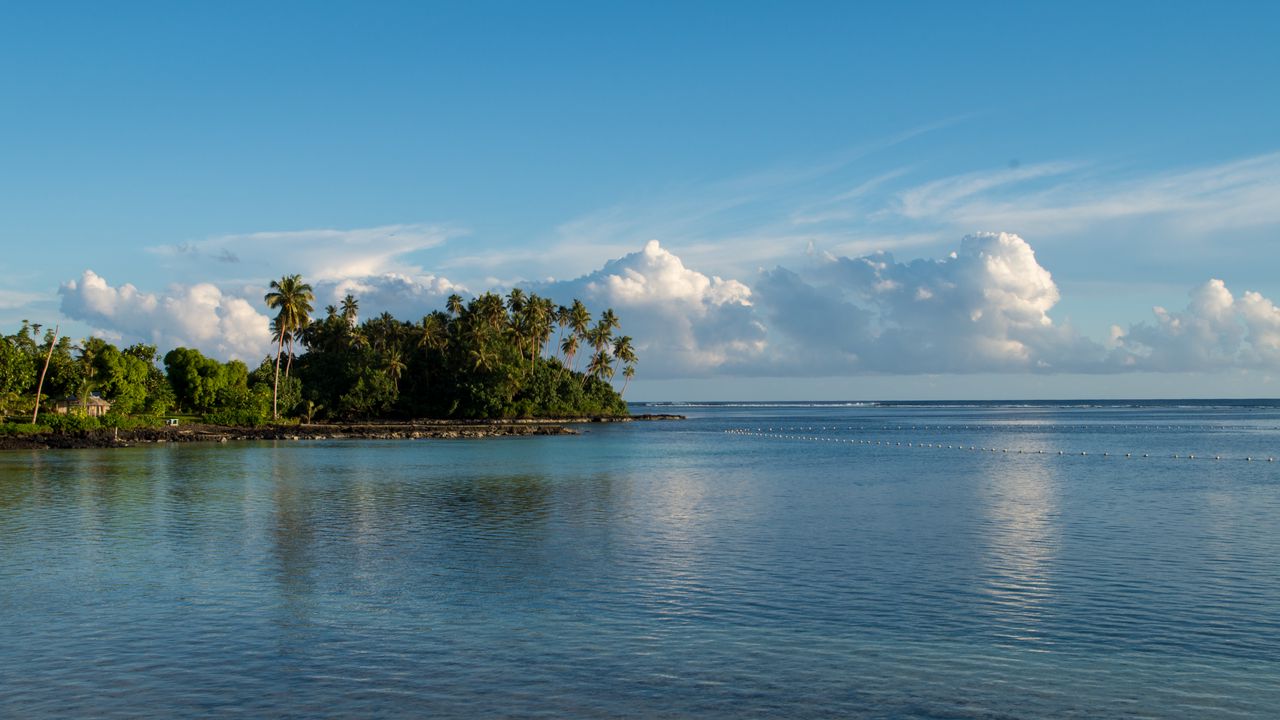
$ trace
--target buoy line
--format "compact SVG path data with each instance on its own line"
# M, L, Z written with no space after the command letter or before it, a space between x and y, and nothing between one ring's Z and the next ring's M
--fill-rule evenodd
M1033 450L1014 448L982 447L960 443L944 444L940 442L907 442L865 438L846 438L829 436L801 435L782 432L787 428L779 428L777 432L770 428L760 428L756 430L736 429L723 430L725 434L773 439L813 441L869 446L894 447L913 449L952 449L964 451L1023 455L1027 454L1046 455L1055 453L1042 449ZM1202 460L1236 460L1248 462L1276 462L1275 456L1258 456L1226 457L1219 454L1197 456L1193 453L1172 453L1169 459ZM1090 451L1075 451L1057 450L1055 455L1087 457ZM1152 458L1152 453L1141 453L1125 452L1123 458ZM1112 456L1108 450L1099 454L1105 458ZM813 428L813 430L825 430L828 428Z
M829 425L825 426L795 425L775 427L770 430L786 432L811 432L833 430L842 430L862 432L875 431L969 431L990 432L1015 431L1021 433L1045 433L1067 431L1106 431L1129 430L1146 432L1157 431L1183 431L1198 432L1248 430L1280 430L1280 425L1276 427L1248 425L1235 426L1215 425L1145 425L1125 424L1071 425L1053 425L981 424L971 425L916 425L908 426L875 424L852 426Z

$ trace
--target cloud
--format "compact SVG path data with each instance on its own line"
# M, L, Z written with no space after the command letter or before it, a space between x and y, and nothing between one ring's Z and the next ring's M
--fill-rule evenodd
M86 270L79 279L63 283L58 292L61 297L61 312L67 317L85 322L102 332L125 342L142 341L157 344L162 352L177 346L195 347L220 358L237 358L252 363L270 351L269 319L244 298L227 294L211 283L171 287L166 294L143 293L129 283L115 288L91 270Z
M709 276L685 266L680 258L663 248L657 240L650 240L642 249L606 263L601 269L576 279L534 286L535 290L567 305L574 297L582 299L595 314L613 307L622 321L621 333L632 336L643 364L641 369L648 378L706 375L729 363L756 355L764 349L765 330L752 305L752 291L740 281Z
M1062 175L1078 168L1074 163L1056 162L991 171L972 172L932 181L910 189L900 194L898 211L901 215L911 218L934 216L950 211L964 201L992 190L1043 178Z
M434 309L442 309L448 296L456 292L464 296L468 294L466 288L451 282L446 278L433 275L405 275L388 273L382 275L321 281L314 284L316 314L322 316L326 305L331 304L339 307L342 300L348 293L356 296L359 302L361 317L372 317L383 312L389 312L398 318L411 320Z
M203 263L210 259L264 272L301 273L308 281L335 280L354 277L368 277L391 273L410 275L421 274L423 270L410 259L414 253L439 246L450 238L463 234L461 229L441 225L400 224L347 230L325 229L224 235L203 240L149 248L151 252L176 262Z
M8 310L21 308L44 298L39 294L4 289L0 289L0 310Z
M1239 368L1275 368L1280 366L1280 308L1257 292L1247 291L1237 300L1221 279L1212 279L1191 292L1187 308L1180 312L1171 312L1160 306L1153 308L1155 322L1134 324L1126 332L1117 327L1112 330L1113 361L1125 368L1166 372L1216 370Z
M814 358L809 372L954 373L1001 371L1054 371L1080 368L1102 349L1065 326L1056 325L1048 313L1059 300L1059 291L1049 272L1038 263L1030 246L1016 234L984 233L964 237L958 250L941 259L899 262L886 252L857 257L831 257L807 279L782 268L761 274L759 300L769 315L771 329L785 335ZM783 356L772 361L793 371L803 370Z
M816 251L797 267L779 266L744 280L724 278L698 270L654 239L578 278L523 285L564 305L580 297L596 315L613 307L641 357L641 377L652 379L729 375L762 377L824 377L881 374L1208 372L1280 368L1280 307L1253 290L1237 297L1217 278L1195 289L1185 310L1174 312L1156 306L1153 320L1113 327L1105 344L1052 317L1062 292L1025 239L1012 233L978 233L963 237L954 251L938 257L899 261L886 251L846 257ZM263 288L248 286L232 293L209 283L175 285L163 294L144 293L128 283L114 288L91 270L60 288L63 313L121 340L145 340L166 348L187 344L219 357L257 358L269 352L268 316L258 311ZM317 316L348 293L358 296L364 318L386 311L409 321L443 305L451 293L470 295L463 286L435 274L383 273L314 281Z
M1140 218L1146 222L1144 235L1166 238L1170 236L1199 237L1219 242L1221 231L1270 226L1280 223L1280 153L1271 153L1203 167L1137 173L1085 163L1056 162L1018 168L967 173L934 180L900 191L876 213L880 221L904 220L940 227L1010 226L1039 237L1055 237Z

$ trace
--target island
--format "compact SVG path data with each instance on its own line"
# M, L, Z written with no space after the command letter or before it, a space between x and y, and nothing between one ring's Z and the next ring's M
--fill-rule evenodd
M465 301L458 293L414 322L385 313L360 321L358 299L351 294L313 319L314 291L298 274L271 281L263 302L276 313L271 322L273 350L252 369L240 359L218 360L196 348L176 347L161 355L157 346L139 342L122 348L99 336L77 341L25 320L16 333L0 338L0 447L92 447L190 440L467 437L574 433L572 423L632 420L623 397L638 360L631 337L617 333L621 323L611 308L595 317L579 299L564 305L516 287L505 297L489 291ZM666 419L678 416L662 415L634 419Z

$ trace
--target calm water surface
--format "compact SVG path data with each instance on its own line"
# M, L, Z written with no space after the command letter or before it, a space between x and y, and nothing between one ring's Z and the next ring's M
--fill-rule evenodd
M118 451L0 452L0 717L983 717L1275 717L1280 711L1280 461L1280 405L1125 405L685 406L688 422L586 427L583 436L444 441L271 443L139 447Z

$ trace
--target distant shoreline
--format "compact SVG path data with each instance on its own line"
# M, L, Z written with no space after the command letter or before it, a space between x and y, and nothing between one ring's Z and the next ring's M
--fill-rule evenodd
M242 427L195 423L182 426L120 430L105 428L79 432L0 437L0 450L109 448L172 443L202 442L223 443L235 441L288 440L293 441L347 439L371 440L394 439L467 439L504 436L577 435L580 431L568 426L592 423L620 423L642 421L682 420L685 416L669 414L640 414L642 415L538 419L456 420L424 419L398 422L328 423Z

